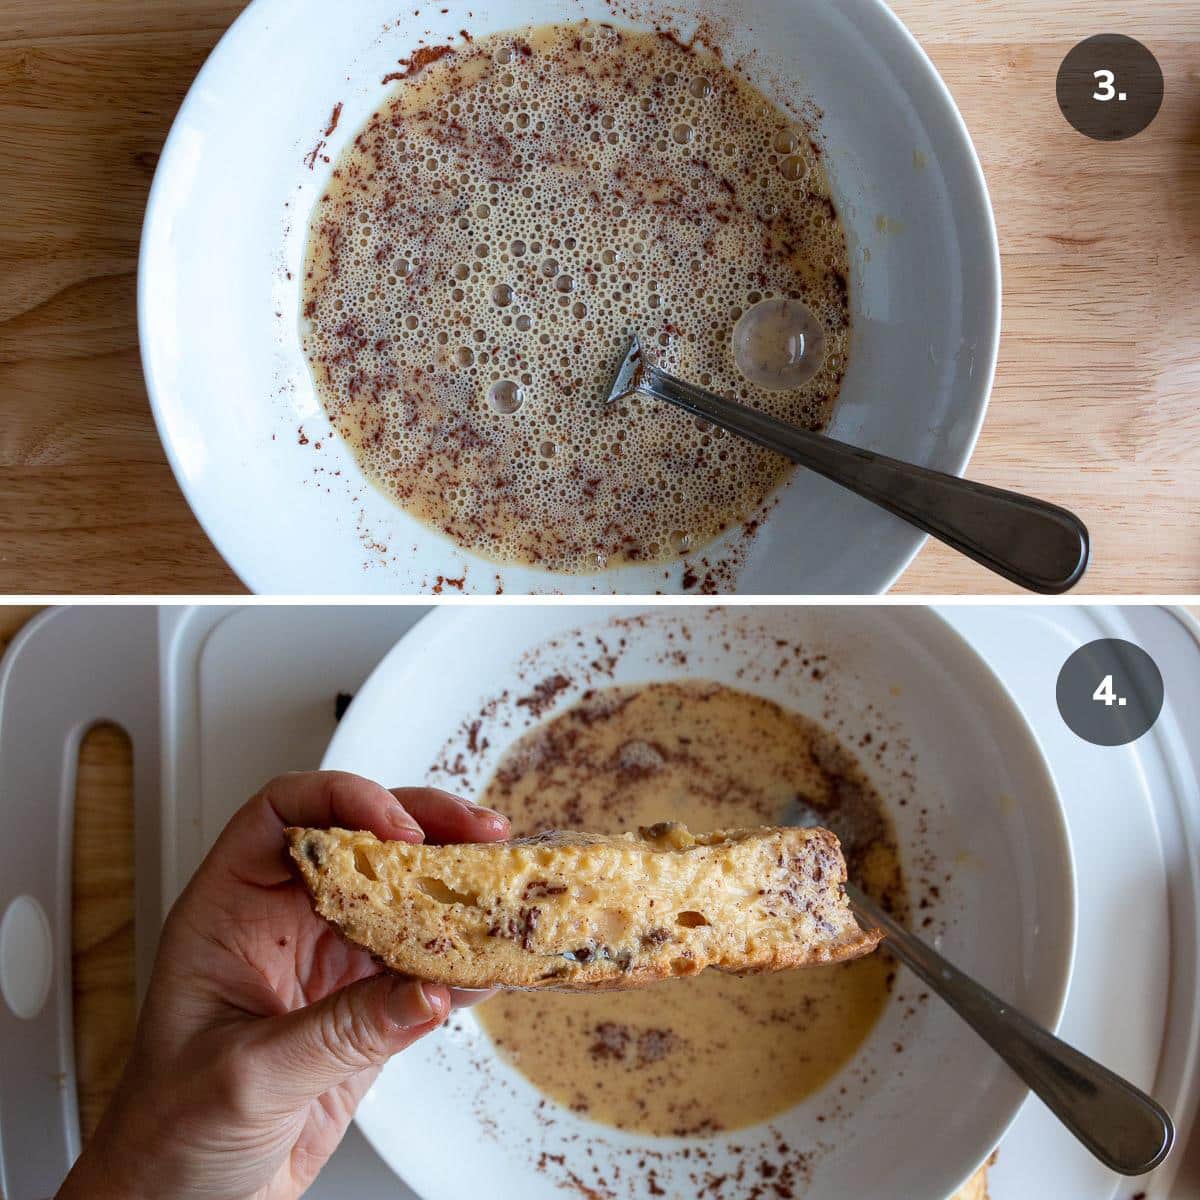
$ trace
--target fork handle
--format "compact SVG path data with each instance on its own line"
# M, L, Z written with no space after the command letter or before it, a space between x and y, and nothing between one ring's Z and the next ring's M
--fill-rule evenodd
M1021 587L1047 595L1069 591L1083 575L1089 562L1089 534L1082 520L1064 508L1036 499L909 463L804 430L686 382L647 363L638 382L638 389L788 458L862 496Z
M962 972L925 943L894 921L881 907L850 883L845 889L853 907L866 923L883 929L887 937L883 944L959 1014L1031 1089L1090 1152L1112 1170L1126 1176L1142 1175L1162 1163L1172 1147L1175 1133L1171 1118L1159 1104L1122 1078L1059 1039Z

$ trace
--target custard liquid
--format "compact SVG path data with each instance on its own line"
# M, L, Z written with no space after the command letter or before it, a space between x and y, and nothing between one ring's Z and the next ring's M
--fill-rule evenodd
M478 1018L504 1057L554 1100L609 1125L660 1135L688 1135L753 1125L789 1108L819 1088L847 1064L875 1024L889 997L892 965L880 954L848 963L759 976L737 977L712 972L631 992L588 995L504 992L478 1008ZM605 690L526 734L505 756L480 801L511 815L515 836L554 826L615 833L665 820L681 820L694 830L782 823L795 816L797 796L823 814L823 821L843 838L851 874L897 911L902 911L902 880L894 833L880 801L850 756L826 731L762 698L714 684L688 683Z
M580 22L481 38L429 63L403 81L342 154L312 216L302 302L302 341L325 412L371 479L401 506L463 547L492 560L533 564L558 572L588 573L623 562L662 561L689 554L753 515L793 468L785 460L645 397L605 407L606 388L635 331L653 360L686 378L811 430L824 427L841 386L849 335L846 243L810 133L714 56L662 36ZM800 298L822 327L824 355L816 376L790 392L759 388L739 373L732 352L732 327L744 311L767 296Z

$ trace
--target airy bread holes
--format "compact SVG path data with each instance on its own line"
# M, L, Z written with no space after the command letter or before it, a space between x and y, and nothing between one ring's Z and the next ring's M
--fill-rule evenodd
M709 925L709 922L702 913L694 911L683 911L678 914L676 918L676 924L688 928L694 928Z
M372 881L379 881L373 862L364 848L356 846L354 853L355 868L359 874Z
M440 904L461 904L474 906L478 905L478 897L474 894L458 892L452 889L442 881L432 877L421 877L417 882L417 888L423 893Z

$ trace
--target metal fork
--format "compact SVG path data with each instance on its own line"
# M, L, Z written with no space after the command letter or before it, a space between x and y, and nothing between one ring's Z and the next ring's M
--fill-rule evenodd
M613 379L606 403L612 404L636 391L656 397L759 445L776 452L858 494L1024 588L1046 594L1064 593L1080 581L1088 565L1090 549L1088 529L1078 517L1060 506L901 461L790 425L679 379L646 361L635 336Z
M921 940L907 931L856 886L848 882L844 887L861 925L884 929L886 947L958 1013L1101 1162L1114 1171L1129 1176L1144 1174L1160 1164L1172 1149L1175 1133L1171 1118L1158 1103L1125 1080L1056 1037L957 968Z

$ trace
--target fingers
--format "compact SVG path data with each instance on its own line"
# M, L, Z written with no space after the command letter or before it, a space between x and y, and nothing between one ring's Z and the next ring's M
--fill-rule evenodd
M480 807L442 790L430 788L397 788L391 793L410 815L420 824L428 841L443 844L473 842L491 842L503 840L509 836L509 820L493 810Z
M360 776L345 772L321 771L280 776L268 784L260 794L283 825L321 827L336 826L370 831L383 839L420 841L421 828L389 790Z
M292 878L282 831L289 825L312 827L339 827L368 830L385 840L422 841L422 828L390 791L375 783L350 773L329 771L287 774L274 779L236 813L217 840L201 870L216 868L232 872L239 880L259 886L275 886Z
M289 1112L367 1069L381 1067L389 1058L441 1024L451 1011L451 999L446 987L381 975L348 986L318 1002L284 1015L258 1022L248 1050L265 1103Z
M201 871L217 869L229 872L242 882L269 888L292 879L282 832L289 825L308 827L336 827L370 831L383 840L421 841L426 837L440 843L501 841L510 834L507 818L438 789L406 788L391 791L363 777L344 772L326 771L282 775L271 781L236 813L215 843Z

